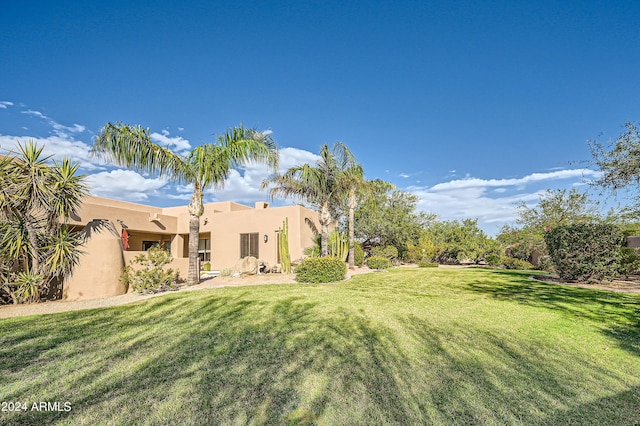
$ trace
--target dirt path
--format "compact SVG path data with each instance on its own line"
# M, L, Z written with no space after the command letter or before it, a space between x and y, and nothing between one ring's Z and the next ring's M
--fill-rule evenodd
M248 276L240 278L220 277L205 279L197 285L189 287L183 287L173 292L165 292L145 295L134 293L99 299L72 301L55 301L33 304L0 306L0 319L41 314L47 314L80 310L117 306L123 305L151 298L178 292L228 287L251 286L273 284L296 284L295 275L291 274L269 274ZM367 268L358 268L347 272L347 279L355 275L373 272Z

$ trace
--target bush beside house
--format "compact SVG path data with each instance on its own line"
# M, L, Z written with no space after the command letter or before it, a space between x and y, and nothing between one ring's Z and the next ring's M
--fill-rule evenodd
M342 259L334 257L311 257L302 261L295 270L296 274L296 281L304 283L324 283L344 280L347 271L346 264Z

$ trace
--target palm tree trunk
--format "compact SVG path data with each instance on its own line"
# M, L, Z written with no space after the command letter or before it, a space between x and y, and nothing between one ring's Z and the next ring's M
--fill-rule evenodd
M199 283L198 251L200 219L203 213L203 207L202 200L203 196L201 188L199 184L196 183L193 194L188 207L188 211L190 216L189 223L189 239L188 248L189 266L187 280L187 285L194 285Z
M355 188L351 188L349 196L349 247L348 264L349 269L355 269L355 237L354 226L355 222L354 213L356 205L356 199Z
M328 207L328 203L324 202L321 207L319 221L321 225L321 257L325 257L328 256L328 236L329 232L328 230L328 226L331 222L331 215Z

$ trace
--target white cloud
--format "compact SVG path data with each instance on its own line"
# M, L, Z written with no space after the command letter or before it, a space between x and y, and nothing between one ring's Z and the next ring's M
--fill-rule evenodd
M280 154L280 160L279 169L281 173L288 169L292 167L302 165L306 163L313 164L320 159L320 156L311 152L304 150L290 147L286 147L279 150Z
M0 101L0 108L3 109L7 109L8 106L12 106L14 105L13 102L7 101Z
M22 114L31 115L41 118L45 119L47 118L45 115L38 111L32 110L28 109L30 110L21 111Z
M43 155L50 156L54 159L59 161L66 157L73 162L78 162L81 168L88 170L94 170L102 168L98 160L90 157L90 147L83 142L58 136L50 136L45 138L27 137L22 137L0 134L0 147L4 150L16 152L18 143L24 144L29 141L33 141L39 146L44 146Z
M23 114L34 116L46 121L52 128L54 134L60 137L65 138L71 138L73 134L83 133L87 129L83 125L75 124L68 126L61 124L50 118L41 112L29 109L20 112Z
M482 179L469 177L462 179L454 180L436 185L430 188L433 191L448 191L456 189L512 186L521 187L528 184L539 182L563 179L580 178L585 178L588 176L597 176L599 172L588 169L575 169L571 170L564 170L545 173L533 173L522 178L500 179Z
M174 151L179 153L191 150L191 145L189 141L179 136L173 137L169 137L170 133L168 130L164 129L159 133L155 132L150 135L151 140L158 144L169 148Z
M212 189L207 192L208 196L213 197L209 201L213 200L222 201L232 201L243 202L251 204L257 201L262 201L268 198L268 190L260 190L260 186L262 181L272 175L272 171L266 165L258 163L254 163L246 166L240 171L232 170L222 189ZM283 172L289 168L307 163L314 164L319 158L319 156L308 151L295 148L287 147L279 150L280 158L279 167L279 171Z
M107 172L101 172L88 176L87 180L90 187L92 195L130 201L143 201L148 199L150 195L158 195L158 190L164 187L167 183L166 179L158 178L146 178L134 171L118 169Z
M411 176L408 174L404 173L400 173L399 176L403 178L408 178Z
M50 124L51 124L56 134L62 136L66 136L70 134L75 134L84 132L86 130L85 126L77 124L73 124L72 126L66 126L58 123L50 119Z
M470 177L437 184L430 187L423 187L411 186L405 189L419 197L418 209L438 214L442 220L459 220L467 218L478 218L479 223L487 232L494 233L502 225L516 220L516 205L524 201L528 205L534 205L545 191L536 184L543 183L551 184L555 181L583 179L588 176L597 176L598 172L588 169L573 169L556 171L545 173L534 173L521 178L499 179L482 179ZM509 188L513 189L509 195L505 195ZM491 189L491 196L487 195ZM570 185L575 183L566 182ZM532 186L537 187L527 189Z

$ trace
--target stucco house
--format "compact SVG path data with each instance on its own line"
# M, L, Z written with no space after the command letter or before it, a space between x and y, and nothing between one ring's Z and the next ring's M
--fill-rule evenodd
M79 264L64 285L64 299L71 300L111 296L127 291L118 286L122 269L132 259L157 244L171 252L174 259L172 267L179 270L181 277L186 277L188 268L189 217L187 206L162 208L92 196L84 200L80 211L69 223L79 229L91 224L94 219L108 220L112 225L110 229L94 232L84 248ZM233 202L217 202L204 205L204 212L200 220L199 256L202 263L209 262L213 271L233 267L240 258L254 256L271 266L279 263L277 232L287 217L289 226L289 248L292 261L302 257L304 249L313 245L314 228L319 229L316 212L302 206L271 207L267 202L258 202L252 207Z

